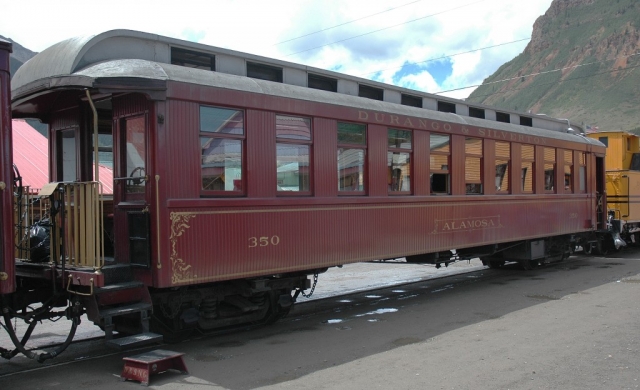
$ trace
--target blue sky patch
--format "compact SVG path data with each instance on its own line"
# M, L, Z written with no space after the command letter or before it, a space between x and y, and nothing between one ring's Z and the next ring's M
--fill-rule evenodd
M430 61L418 64L413 64L405 63L401 69L396 72L393 78L394 83L396 83L403 77L407 75L420 73L426 70L430 73L438 85L442 85L443 81L452 74L452 61L448 58L437 60L438 61Z

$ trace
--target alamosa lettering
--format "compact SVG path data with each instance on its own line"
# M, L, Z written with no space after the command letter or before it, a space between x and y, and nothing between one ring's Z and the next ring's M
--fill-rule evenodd
M432 131L442 131L455 134L468 135L493 139L541 145L547 145L547 139L526 134L522 134L493 129L481 128L446 122L405 116L359 110L358 113L358 120L372 122L392 126L399 126L408 128L421 129Z
M500 216L493 216L489 217L467 218L462 219L440 220L436 220L434 233L446 233L458 231L483 230L486 229L498 228L502 227L500 223Z

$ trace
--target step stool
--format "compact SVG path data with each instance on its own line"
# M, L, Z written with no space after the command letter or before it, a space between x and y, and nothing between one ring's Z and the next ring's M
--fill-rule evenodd
M121 381L131 380L140 381L143 386L148 386L151 374L156 374L171 369L179 370L183 374L189 374L182 357L185 354L166 350L155 350L131 357L124 357L125 364L122 373L120 377Z

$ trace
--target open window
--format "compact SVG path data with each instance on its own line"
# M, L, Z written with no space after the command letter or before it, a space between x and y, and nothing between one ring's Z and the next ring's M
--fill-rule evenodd
M497 194L506 194L510 193L510 183L509 179L510 173L510 159L511 145L506 142L496 142L495 145L496 150L495 153L496 158L495 161L495 189Z
M388 170L388 189L390 194L411 194L411 171L412 149L412 132L408 130L388 129L388 150L387 154Z
M450 188L450 155L451 151L450 144L450 136L445 134L430 133L430 191L432 195L447 195L451 193Z

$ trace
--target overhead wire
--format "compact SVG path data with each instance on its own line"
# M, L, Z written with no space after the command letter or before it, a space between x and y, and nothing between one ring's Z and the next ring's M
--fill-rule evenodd
M422 17L414 19L390 26L368 32L336 41L332 42L322 45L299 51L292 53L286 54L285 57L289 57L298 54L310 51L340 43L364 36L387 30L393 28L411 23L422 20L449 12L483 2L488 0L479 0L474 2L439 12Z
M622 58L628 58L640 55L640 51L632 54L623 56L619 56L614 59L603 60L569 66L551 70L510 77L481 84L477 84L453 89L435 92L432 94L439 94L458 91L470 88L491 85L511 81L518 79L526 78L568 70L591 65L614 61L616 61ZM632 67L627 67L620 69L612 70L595 74L596 75L610 73L636 67L638 66L634 66ZM556 83L573 80L571 79L553 81ZM494 93L505 93L512 90L508 90L506 91L499 91ZM481 95L479 96L488 96L493 94ZM584 76L580 78L591 77L589 76ZM545 83L540 85L546 85Z
M460 55L467 54L488 49L503 46L528 40L532 38L523 38L517 40L501 43L494 45L481 48L473 49L466 51L432 58L422 61L407 63L406 65L416 65L439 60L445 59L453 57ZM404 67L405 65L404 63L403 66L383 69L360 75L363 76L377 74L389 70L400 69Z
M285 55L290 56L317 49L357 38L411 23L483 2L488 0L479 0L470 3L394 25L371 31L365 33L293 53ZM523 78L534 77L540 75L552 73L605 62L613 60L603 60L546 71L511 77L499 80L495 80L487 83L470 85L453 89L434 92L434 94L439 94L463 90L471 88L501 83ZM400 69L407 65L416 65L480 51L528 40L532 38L522 38L517 40L502 43L443 56L431 58L426 60L405 64L399 67L390 68L379 70L361 75L362 76L377 74L389 70ZM276 43L274 46L300 39L369 18L417 3L423 0L417 0L405 4L336 25ZM639 67L640 65L598 73L592 75L579 77L556 81L554 83L576 80L624 70ZM486 96L520 90L524 88L510 89L512 90L499 91L489 94L478 96ZM618 57L616 59L636 56L640 53L635 53L631 55ZM542 85L553 84L551 83L539 84Z
M273 44L274 47L278 45L296 40L320 33L333 29L340 27L378 15L382 14L416 3L423 1L424 0L416 0L408 3L382 11L359 18L355 19L336 25L319 30L296 37L292 38Z
M562 80L558 80L550 82L536 84L539 85L548 85L561 83L589 78L611 73L625 71L625 70L634 69L640 67L640 63L639 65L628 66L622 69L609 70L584 76L569 78ZM527 87L522 87L520 88L515 88L507 90L502 91L498 91L488 94L480 95L476 95L479 97L483 97L505 93L509 92L518 91L525 89Z

